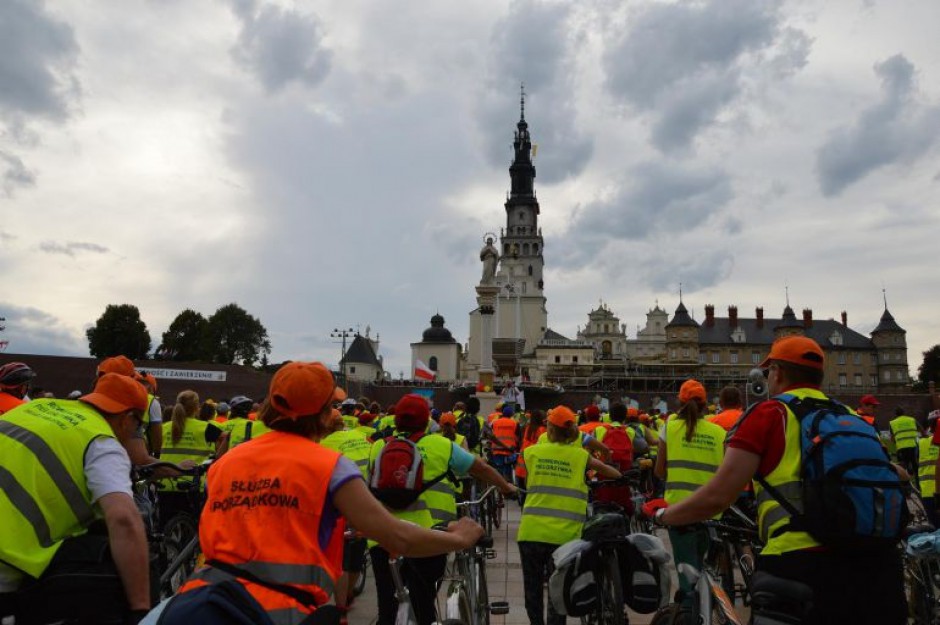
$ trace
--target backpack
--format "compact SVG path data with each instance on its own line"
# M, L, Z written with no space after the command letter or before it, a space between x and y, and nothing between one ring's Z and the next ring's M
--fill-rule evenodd
M170 600L162 611L157 621L157 625L187 625L193 623L208 625L272 625L272 621L265 611L240 582L233 580L227 580L222 582L205 585L177 595Z
M808 532L818 541L835 549L858 551L893 545L897 543L909 518L902 482L891 464L875 429L845 406L835 401L810 398L799 398L791 394L782 394L773 398L786 404L800 422L802 500L804 509L802 513L775 488L767 484L763 477L755 478L762 486L791 516L789 529Z
M611 451L611 458L610 463L618 467L620 471L626 471L632 469L633 461L633 443L630 439L629 435L624 427L608 426L602 443Z
M481 440L481 428L477 415L464 414L457 423L456 428L456 432L462 435L466 438L468 449L472 450L478 447Z
M393 510L404 510L417 501L422 493L452 474L449 470L429 481L424 481L424 464L422 455L416 444L425 434L420 433L412 438L401 436L386 438L384 447L378 452L369 474L369 488L373 495L382 503Z
M643 425L638 423L636 424L631 423L626 426L629 427L634 431L633 450L634 454L638 456L646 454L649 452L649 444L645 437L645 429Z
M557 614L575 617L588 615L595 609L598 596L597 582L594 573L597 563L597 554L593 544L585 540L573 540L558 547L553 553L554 570L549 579L548 586L549 598Z

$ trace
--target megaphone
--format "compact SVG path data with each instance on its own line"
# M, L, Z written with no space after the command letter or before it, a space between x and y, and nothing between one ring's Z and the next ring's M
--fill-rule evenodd
M749 395L760 396L764 396L768 393L767 383L761 370L757 368L755 368L750 371L748 375L747 390Z

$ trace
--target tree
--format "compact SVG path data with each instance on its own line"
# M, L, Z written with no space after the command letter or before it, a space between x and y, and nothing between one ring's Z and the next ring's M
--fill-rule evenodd
M931 380L940 387L940 345L936 345L923 353L923 362L918 370L919 386L926 390L928 384Z
M191 309L185 309L173 320L167 331L163 333L161 344L156 351L160 358L176 361L204 361L211 360L210 351L207 347L207 340L208 322L203 315Z
M92 356L103 358L118 355L124 355L132 359L146 358L151 346L151 338L145 324L141 319L139 310L136 306L128 304L112 305L107 306L102 316L98 318L94 326L86 330L86 336L89 342L89 349Z
M208 320L207 343L212 362L231 364L236 362L251 366L260 359L270 354L271 346L266 330L260 321L235 304L231 303L218 309Z

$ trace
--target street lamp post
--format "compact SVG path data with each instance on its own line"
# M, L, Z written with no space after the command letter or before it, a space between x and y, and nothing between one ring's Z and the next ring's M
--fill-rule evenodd
M341 338L341 354L340 365L344 380L344 391L348 392L348 377L346 373L346 363L345 359L346 351L346 339L354 335L354 331L352 328L342 329L335 328L330 334L331 338Z

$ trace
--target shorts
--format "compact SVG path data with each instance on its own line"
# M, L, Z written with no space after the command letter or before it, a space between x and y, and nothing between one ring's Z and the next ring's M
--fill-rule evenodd
M354 539L346 540L344 546L342 567L344 572L360 572L364 565L367 542L366 538L356 538Z

